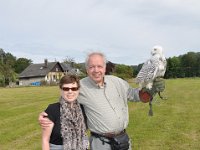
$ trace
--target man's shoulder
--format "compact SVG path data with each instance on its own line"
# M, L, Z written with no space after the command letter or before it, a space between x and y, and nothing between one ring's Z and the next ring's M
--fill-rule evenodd
M116 79L120 77L118 77L113 75L105 75L106 78L112 78Z
M89 86L93 86L93 83L89 77L84 77L86 78L82 78L80 81L80 85L82 89L84 86L84 88Z
M105 75L105 79L108 80L120 81L124 80L116 76L112 75Z
M82 78L80 81L80 84L84 84L88 83L89 79L89 77L84 77L86 78Z
M88 80L89 77L85 77L81 79L80 78L80 82L84 82L84 81Z
M111 83L116 85L116 86L120 87L120 88L125 86L128 87L129 85L127 81L123 79L113 75L106 75L105 82L109 84Z

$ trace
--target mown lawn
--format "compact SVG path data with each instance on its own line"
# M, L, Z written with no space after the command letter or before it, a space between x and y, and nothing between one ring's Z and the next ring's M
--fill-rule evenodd
M154 100L153 105L154 116L149 118L148 114L149 106L143 103L129 103L130 122L127 130L132 140L132 149L137 150L189 150L196 150L200 149L199 140L200 142L200 78L193 79L182 79L166 80L166 89L163 94L169 99L165 100L161 100L156 96ZM34 87L12 88L0 88L0 150L41 150L41 130L37 120L38 118L38 114L46 108L48 104L56 101L59 95L59 91L57 85L52 87Z

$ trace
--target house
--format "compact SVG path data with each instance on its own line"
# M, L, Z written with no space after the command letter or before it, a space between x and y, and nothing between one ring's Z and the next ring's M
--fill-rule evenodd
M39 85L44 81L47 83L57 83L60 79L65 73L65 69L66 69L67 71L67 67L65 68L61 65L61 63L57 62L48 62L46 58L44 62L45 63L36 64L32 64L27 67L24 71L20 73L19 78L19 85L27 86L28 85Z
M112 74L115 70L115 64L110 61L107 61L106 66L106 70L105 74L108 75Z
M79 75L83 74L79 69L72 67L75 65L66 63L61 63L61 65L66 75L67 74L74 74L79 76Z

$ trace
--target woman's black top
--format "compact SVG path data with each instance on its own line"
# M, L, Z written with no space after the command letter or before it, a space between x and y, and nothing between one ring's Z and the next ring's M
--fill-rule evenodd
M50 138L50 143L57 145L63 145L63 140L61 136L61 131L60 116L60 104L58 101L57 103L51 104L49 105L45 111L48 115L48 118L52 121L54 122L54 126L52 130L52 132Z

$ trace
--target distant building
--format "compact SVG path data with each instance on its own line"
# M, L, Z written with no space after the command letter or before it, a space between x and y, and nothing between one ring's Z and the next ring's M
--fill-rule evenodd
M66 70L70 70L72 68L63 67L63 65L61 63L57 62L48 62L46 58L44 62L45 63L36 64L32 64L27 67L24 71L20 73L19 78L19 85L25 86L32 85L40 85L42 81L45 81L47 83L57 83L64 74L65 74Z
M73 64L71 64L61 63L61 65L66 75L67 74L74 74L79 75L83 73L78 69L73 67Z
M106 63L106 73L105 74L109 75L113 73L115 70L115 64L109 61Z

